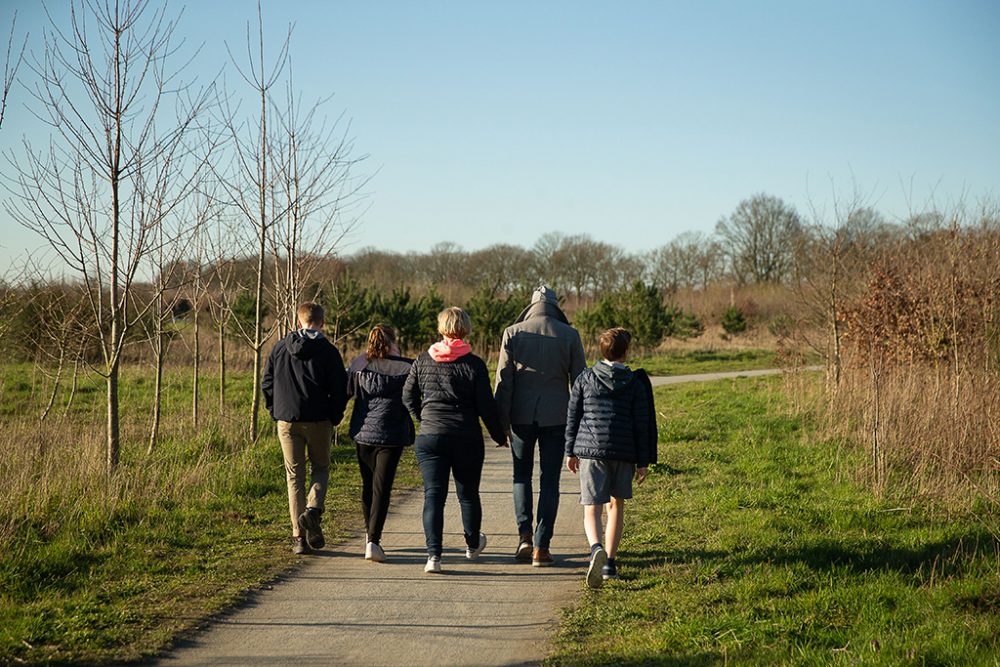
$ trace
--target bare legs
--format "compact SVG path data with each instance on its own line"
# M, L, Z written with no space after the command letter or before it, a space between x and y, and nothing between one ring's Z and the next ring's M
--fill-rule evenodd
M606 508L608 516L607 525L604 534L603 546L610 558L615 558L622 534L624 519L624 500L613 497L607 505L584 505L584 528L590 545L601 543L602 523L602 510Z

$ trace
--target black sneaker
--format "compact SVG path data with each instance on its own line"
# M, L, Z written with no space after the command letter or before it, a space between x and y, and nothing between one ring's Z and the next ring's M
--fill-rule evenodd
M315 508L307 508L298 518L298 524L300 528L305 534L305 540L310 548L314 550L318 550L323 548L325 544L324 536L320 525L321 515L321 511Z
M602 576L603 580L611 580L620 578L617 572L616 564L613 559L608 559L607 563L602 568Z
M312 554L312 550L304 537L301 536L293 538L292 552L298 555Z

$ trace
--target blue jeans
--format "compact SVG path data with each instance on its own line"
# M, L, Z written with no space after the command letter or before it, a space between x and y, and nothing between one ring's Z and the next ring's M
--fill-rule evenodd
M482 518L482 507L479 490L485 454L484 442L461 437L434 434L418 435L415 444L415 453L424 484L423 524L428 555L440 556L442 551L444 512L449 483L449 473L454 477L456 491L460 505L466 544L473 548L478 547Z
M513 425L511 448L513 460L513 498L519 535L534 534L533 547L548 549L552 538L559 505L559 485L564 451L565 425L540 427L536 423L529 425ZM533 503L532 482L535 445L537 441L539 453L540 473L537 512L537 528L533 529L532 507Z

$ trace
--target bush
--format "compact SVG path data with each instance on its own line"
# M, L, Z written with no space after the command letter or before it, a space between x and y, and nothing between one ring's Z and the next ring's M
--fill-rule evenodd
M725 332L730 335L735 335L746 331L748 326L746 318L741 310L734 306L730 306L724 313L721 320L721 324Z

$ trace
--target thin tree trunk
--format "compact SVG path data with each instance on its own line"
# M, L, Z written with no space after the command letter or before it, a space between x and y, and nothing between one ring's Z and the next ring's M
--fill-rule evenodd
M80 358L83 353L83 345L81 344L80 350L74 362L72 381L70 393L66 404L64 408L64 415L69 413L70 410L74 401L78 385L78 375Z
M65 347L63 344L60 349L58 364L55 377L49 399L45 408L39 420L44 421L50 412L54 404L58 391L64 366L65 358Z
M226 365L225 327L223 321L220 321L219 330L219 406L219 416L223 417L225 410Z
M192 403L192 417L193 427L197 430L199 422L199 387L200 353L200 327L198 303L196 299L194 306L194 329L193 370Z
M157 443L161 417L164 352L164 334L162 328L162 319L158 319L156 332L155 359L155 373L152 421L147 451L147 455L153 453Z
M106 343L107 381L107 465L109 473L114 471L119 463L120 455L119 386L119 342L122 332L122 315L120 306L119 259L120 226L121 218L119 189L121 172L122 132L122 113L121 32L115 32L115 102L114 125L115 131L110 178L112 192L110 277L109 281L110 297L109 305L111 320L110 340Z

